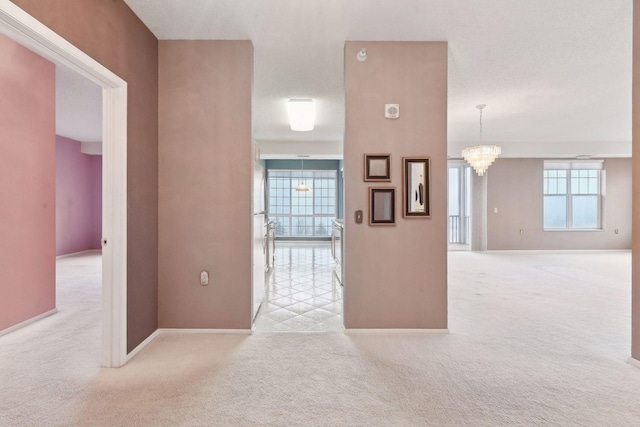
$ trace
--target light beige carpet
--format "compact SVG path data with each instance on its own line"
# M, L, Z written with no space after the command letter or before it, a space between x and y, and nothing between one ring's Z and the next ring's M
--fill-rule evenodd
M283 426L536 426L635 426L640 425L640 370L626 363L630 346L630 252L589 252L573 253L499 252L479 253L450 252L449 300L451 333L447 335L404 335L282 334L243 336L161 335L127 365L119 369L97 369L99 352L88 348L100 341L96 331L86 326L68 326L52 317L38 324L0 338L0 425L39 425L244 426L264 425Z

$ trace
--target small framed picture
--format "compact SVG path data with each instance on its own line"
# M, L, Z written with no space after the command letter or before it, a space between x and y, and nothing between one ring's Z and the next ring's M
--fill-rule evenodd
M369 187L369 225L395 225L395 188L387 187L379 188Z
M364 159L364 181L376 181L385 182L391 181L390 168L390 154L365 154Z
M430 218L430 157L403 157L403 217L408 218Z

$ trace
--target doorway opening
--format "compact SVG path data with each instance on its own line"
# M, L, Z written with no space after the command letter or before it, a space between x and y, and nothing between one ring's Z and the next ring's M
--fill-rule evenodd
M471 169L466 163L459 161L449 161L448 168L448 246L449 250L469 250L471 242L471 177Z
M312 159L304 154L294 159L269 159L263 161L266 176L264 192L267 230L266 246L270 258L267 262L264 297L254 321L254 331L259 332L334 332L343 330L342 275L342 253L341 248L343 220L343 169L342 160Z
M63 66L94 83L102 88L103 156L102 181L102 264L102 350L102 367L119 367L127 362L126 343L126 325L127 253L126 249L127 235L127 83L11 2L1 2L0 7L0 32L24 47L52 62L57 66Z
M51 333L60 336L57 340L66 348L75 348L91 361L100 353L102 281L102 252L101 248L102 226L102 88L64 67L57 65L55 69L56 78L55 103L56 127L55 131L56 201L56 302L57 315L49 320ZM73 336L73 342L65 343L69 338Z

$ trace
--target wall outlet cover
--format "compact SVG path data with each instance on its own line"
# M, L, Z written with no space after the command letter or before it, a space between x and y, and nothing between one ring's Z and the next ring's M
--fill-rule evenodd
M207 271L202 271L200 274L200 283L203 287L204 286L209 284L209 275Z

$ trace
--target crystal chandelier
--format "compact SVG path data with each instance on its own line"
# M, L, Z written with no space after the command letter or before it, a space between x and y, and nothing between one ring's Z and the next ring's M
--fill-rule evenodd
M480 145L466 148L462 150L462 157L472 166L479 176L483 176L485 172L488 168L501 153L501 147L496 145L482 145L482 111L486 104L481 104L476 106L480 111Z

